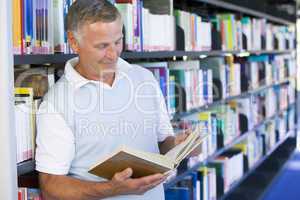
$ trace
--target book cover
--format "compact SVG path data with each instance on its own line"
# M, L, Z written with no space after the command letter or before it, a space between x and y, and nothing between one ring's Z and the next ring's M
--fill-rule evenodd
M195 149L200 146L203 141L208 135L200 135L200 128L195 128L193 132L186 138L186 140L176 146L164 155L159 154L155 153L147 152L136 149L131 148L127 146L122 146L118 148L115 152L99 161L95 164L89 169L89 173L108 179L111 179L115 173L122 171L130 167L133 171L132 177L135 178L141 177L158 173L168 173L177 167L180 162L186 157Z

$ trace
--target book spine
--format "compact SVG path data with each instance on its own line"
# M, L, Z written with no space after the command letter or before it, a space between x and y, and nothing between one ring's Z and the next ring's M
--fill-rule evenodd
M23 36L25 36L24 31L24 26L25 28L24 23L25 23L24 21L26 17L24 19L24 0L20 0L21 10L21 22L20 20L21 26L21 54L24 54L25 50L24 52L25 37Z

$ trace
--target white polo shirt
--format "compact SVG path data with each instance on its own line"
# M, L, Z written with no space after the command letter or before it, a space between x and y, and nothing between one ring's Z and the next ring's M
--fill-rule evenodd
M39 109L37 117L37 129L36 170L45 173L60 175L67 175L84 180L95 181L105 181L103 179L88 173L88 169L103 157L109 154L121 145L125 145L145 151L159 153L158 142L162 141L168 136L173 135L173 131L166 108L164 99L156 80L150 71L139 66L130 64L119 57L114 83L111 87L103 82L88 80L83 77L73 68L78 61L78 57L70 60L66 63L64 75L61 78L47 93ZM142 195L119 196L109 199L125 199L162 200L165 198L162 184Z

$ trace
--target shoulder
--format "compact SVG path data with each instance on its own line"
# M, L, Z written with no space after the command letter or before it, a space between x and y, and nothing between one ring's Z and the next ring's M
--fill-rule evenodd
M68 81L65 77L64 74L48 91L43 98L42 105L39 107L46 108L49 110L54 110L52 111L58 113L62 114L65 114L69 108L71 104L72 93L71 95L72 90Z
M64 96L68 94L70 89L69 84L66 78L65 79L65 75L63 75L48 91L43 98L43 100L51 101L55 99L60 99Z

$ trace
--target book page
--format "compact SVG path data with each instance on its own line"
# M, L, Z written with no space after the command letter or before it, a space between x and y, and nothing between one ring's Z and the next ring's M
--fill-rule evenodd
M131 148L127 146L124 146L122 149L123 151L136 156L144 159L166 167L171 169L173 168L175 163L175 159L171 159L171 158L161 154L157 153L146 152L139 150Z
M186 148L184 152L183 152L177 157L176 162L178 164L186 157L195 149L200 145L202 144L204 140L209 134L205 134L207 135L203 135L196 138L196 140L194 140L188 148Z
M181 158L183 154L184 156L186 151L192 147L195 140L200 136L200 132L199 128L195 128L192 132L186 139L186 140L181 143L177 145L165 154L165 156L170 157L168 158L174 159L178 164L178 158Z

